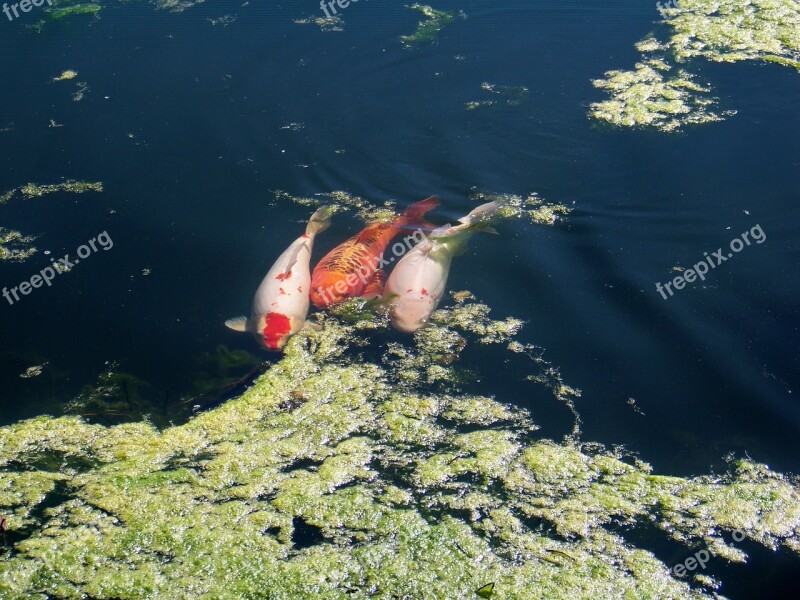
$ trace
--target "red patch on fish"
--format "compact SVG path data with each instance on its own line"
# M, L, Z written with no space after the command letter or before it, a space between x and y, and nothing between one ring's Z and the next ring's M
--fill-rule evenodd
M422 288L421 292L423 296L424 296L428 295L428 291L424 288Z
M281 280L288 279L291 277L291 270L287 272L279 274L276 278L277 280Z
M266 315L265 322L265 326L263 330L263 339L266 347L273 350L280 350L279 345L283 338L291 332L291 327L289 318L283 314L271 312Z

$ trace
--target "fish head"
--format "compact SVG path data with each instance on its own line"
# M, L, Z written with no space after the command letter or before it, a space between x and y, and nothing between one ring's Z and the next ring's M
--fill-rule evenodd
M314 306L318 308L326 308L350 298L354 295L354 290L348 285L343 277L323 276L325 277L312 278L310 294L310 299Z
M426 323L418 319L395 315L393 313L391 320L392 325L398 332L410 334L414 333Z
M310 298L313 305L318 308L323 309L338 303L346 299L347 295L335 293L334 288L316 287L310 291Z
M414 333L427 323L438 304L438 298L423 288L419 296L416 294L412 295L387 293L384 298L389 299L391 326L403 333Z
M268 350L273 351L281 351L296 330L296 320L280 313L275 312L271 312L258 318L258 324L254 333L257 339L262 346Z

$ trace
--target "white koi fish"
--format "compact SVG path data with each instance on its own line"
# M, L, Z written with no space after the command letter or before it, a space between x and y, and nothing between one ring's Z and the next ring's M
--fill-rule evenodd
M308 313L310 304L309 293L311 283L310 260L315 236L329 227L332 208L322 207L313 214L308 223L305 234L300 237L285 250L270 269L257 290L253 302L251 317L249 319L243 316L227 320L224 325L235 331L252 333L263 347L269 350L280 351L286 344L289 338L301 329Z
M390 274L384 288L383 298L390 308L391 323L395 329L407 333L413 333L424 325L437 307L444 294L453 255L462 249L473 233L482 230L493 231L488 223L495 215L500 206L497 202L491 202L478 207L459 220L459 225L454 226L446 225L432 231L425 240L419 243L400 260Z

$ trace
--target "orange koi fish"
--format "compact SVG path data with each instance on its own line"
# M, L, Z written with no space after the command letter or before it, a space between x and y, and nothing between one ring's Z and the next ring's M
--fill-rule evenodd
M382 256L392 239L404 228L418 224L422 216L440 204L437 197L433 196L415 203L390 222L370 224L357 234L330 251L315 267L312 274L310 298L315 307L324 308L349 298L360 296L366 286L380 266L384 264Z
M383 296L384 289L387 279L387 273L381 269L378 269L367 283L361 293L361 297L362 297L368 300L374 300Z

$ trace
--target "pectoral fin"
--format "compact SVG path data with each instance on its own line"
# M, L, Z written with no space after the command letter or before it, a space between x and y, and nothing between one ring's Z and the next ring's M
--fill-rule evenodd
M225 321L225 326L232 330L239 332L246 332L248 319L242 315L238 317L232 318Z

